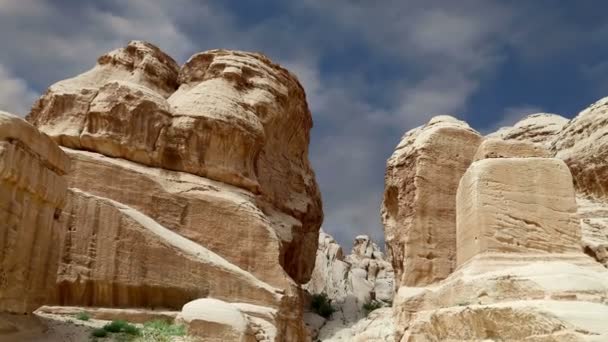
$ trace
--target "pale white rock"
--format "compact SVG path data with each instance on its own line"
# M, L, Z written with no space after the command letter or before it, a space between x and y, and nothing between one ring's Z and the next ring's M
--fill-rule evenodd
M527 116L511 127L503 127L496 132L488 135L487 137L491 137L500 138L506 140L512 140L525 141L537 144L546 148L550 148L554 138L567 123L569 120L557 114L543 113L535 113Z
M549 158L503 158L481 160L472 164L461 179L456 198L457 204L457 262L459 266L475 255L486 252L510 252L517 253L538 252L557 253L579 251L580 247L581 230L576 212L577 208L570 172L562 160Z
M395 301L395 316L398 338L402 341L463 341L481 341L488 339L547 341L590 341L606 333L607 319L601 312L605 310L604 299L608 292L608 271L590 258L579 252L577 253L545 254L491 253L477 255L445 280L435 285L415 288L401 287Z
M349 340L356 337L363 341L368 335L359 335L371 321L375 323L375 319L366 319L366 313L362 306L376 300L383 306L390 306L393 298L394 276L390 262L386 261L380 248L366 235L360 235L356 237L350 255L344 256L342 249L329 234L321 232L319 242L316 264L311 281L303 287L311 294L327 294L333 306L337 311L327 320L313 313L305 313L305 320L312 336L324 341L341 340ZM375 336L382 333L370 332L368 336ZM378 325L370 329L379 329L383 331ZM358 330L353 327L360 323Z
M453 271L456 265L456 193L460 179L473 160L482 137L465 123L449 116L439 116L434 118L427 124L407 132L388 161L385 177L385 187L381 214L384 227L387 250L395 272L395 286L430 284L445 278Z
M211 298L204 298L192 301L184 305L181 312L177 318L177 322L184 322L187 327L188 334L194 336L201 338L205 341L214 342L234 341L235 342L252 342L257 341L244 314L238 308L231 304L223 301Z
M347 325L342 325L329 323L323 328L318 336L318 340L325 342L335 342L339 341L348 342L389 342L394 341L394 336L393 313L391 308L381 308L373 311L367 316L354 323Z

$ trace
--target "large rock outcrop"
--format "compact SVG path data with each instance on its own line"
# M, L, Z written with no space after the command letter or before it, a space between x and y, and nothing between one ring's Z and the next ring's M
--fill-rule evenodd
M293 75L261 54L216 49L195 55L181 68L172 59L150 43L135 42L99 57L96 67L76 77L56 83L37 101L27 119L41 131L20 120L0 115L1 169L3 191L0 206L10 225L0 241L6 248L0 261L10 290L0 292L1 309L28 312L43 304L126 308L147 307L175 310L198 298L214 298L236 307L248 321L248 338L272 341L302 341L308 338L303 322L302 299L298 283L308 282L313 270L322 215L320 193L307 157L312 121L303 88ZM191 328L215 324L198 316ZM15 283L31 283L25 293L16 292ZM28 273L33 266L39 273Z
M157 48L147 43L131 42L127 47L111 52L99 58L97 66L82 75L53 84L35 105L27 119L63 146L79 150L87 150L153 167L186 172L247 190L256 195L256 200L273 224L281 242L281 262L291 277L300 283L308 281L312 269L322 215L319 190L307 158L309 137L312 121L303 89L294 76L262 55L237 51L215 50L193 55L180 70L174 61Z
M512 152L504 149L515 145L492 142L481 146L477 154L477 161L470 165L460 181L456 197L457 243L458 267L444 280L425 286L401 286L395 298L394 313L397 341L481 341L489 339L539 341L579 341L602 340L608 337L605 318L599 318L606 309L603 303L608 290L608 270L582 252L580 242L582 233L578 218L576 196L570 172L564 162L558 159L537 157L537 151L526 147ZM598 210L590 210L589 216L601 215Z
M70 160L51 139L20 118L4 112L0 112L0 311L20 313L30 312L51 299L53 296L59 250L56 245L62 240L62 233L58 225L58 219L64 206L67 189L67 182L64 176L70 169Z
M465 123L448 116L440 116L434 118L426 125L407 132L388 161L385 179L385 190L381 213L387 247L394 268L396 286L410 286L430 284L445 278L453 271L456 265L456 210L455 197L459 180L473 160L482 137Z

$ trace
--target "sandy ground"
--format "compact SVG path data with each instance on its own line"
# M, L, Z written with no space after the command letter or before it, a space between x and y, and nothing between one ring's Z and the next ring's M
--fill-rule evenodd
M95 339L91 337L92 330L102 327L114 319L123 319L136 324L155 319L170 319L172 312L153 312L145 310L135 310L103 309L68 307L45 307L30 315L19 315L0 313L0 342L85 342L92 341L107 342L116 341L114 337L100 338ZM92 317L86 321L77 319L76 314L86 310ZM194 338L182 337L175 337L173 342L187 342L194 341ZM98 319L94 317L103 317L108 319Z

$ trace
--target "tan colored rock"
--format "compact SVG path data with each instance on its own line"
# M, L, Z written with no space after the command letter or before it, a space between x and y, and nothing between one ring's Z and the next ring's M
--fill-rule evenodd
M606 165L608 154L606 147L608 140L606 133L608 128L608 98L603 98L580 113L561 130L552 146L557 158L563 159L571 170L577 191L583 194L608 199L607 189L608 169Z
M487 159L478 161L472 164L462 178L457 195L457 266L461 265L475 255L486 252L509 252L516 253L537 252L557 253L578 251L581 236L580 227L576 213L577 207L570 173L567 167L561 160L548 158L508 158L506 159Z
M0 311L19 313L30 313L52 297L57 269L59 250L56 245L62 240L57 220L65 203L67 183L64 177L70 166L69 160L53 141L20 118L4 112L0 113Z
M68 178L70 186L97 196L106 197L140 211L165 227L221 256L231 263L251 273L261 280L286 291L296 285L281 267L280 240L265 214L256 205L255 196L245 190L201 177L189 174L153 168L120 159L106 157L96 153L66 149L67 154L72 158L72 171ZM146 195L142 197L142 188Z
M382 207L382 218L388 252L394 268L396 286L429 284L445 278L452 272L456 265L456 191L461 177L472 162L477 149L483 138L465 123L448 116L440 116L434 118L426 125L406 133L387 163L384 197Z
M256 338L244 314L235 306L220 300L209 298L195 300L185 304L177 319L178 322L183 322L187 326L188 334L194 336L201 338L205 341L214 342L234 341L235 342L255 342Z
M525 141L509 140L505 140L493 138L485 138L477 150L474 159L475 161L490 158L514 158L537 157L546 158L550 157L549 151L541 145L536 144Z
M125 159L149 166L190 173L247 190L256 195L257 206L264 212L280 239L281 262L288 274L298 283L309 281L312 270L322 212L319 190L307 157L309 137L312 121L303 89L294 76L262 55L236 51L214 50L194 55L177 74L177 65L157 48L147 43L131 42L128 47L108 53L100 58L96 67L80 76L54 84L34 107L28 119L62 145L71 148L98 152L108 156Z
M148 307L178 309L185 303L198 298L210 296L226 300L278 306L280 299L279 290L263 282L200 245L166 228L144 214L135 209L109 199L96 196L71 188L61 220L66 236L61 248L60 266L57 277L57 302L62 305L77 305L111 307Z
M487 136L488 138L493 137L509 140L524 141L534 143L549 149L555 137L568 122L568 119L556 114L542 113L538 113L529 115L515 124L513 127L503 127L498 131Z

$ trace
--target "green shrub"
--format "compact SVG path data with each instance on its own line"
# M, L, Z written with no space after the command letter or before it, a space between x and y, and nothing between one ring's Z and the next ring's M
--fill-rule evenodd
M103 326L103 329L108 332L114 333L118 333L123 331L126 326L130 324L129 323L123 320L115 320Z
M125 333L131 335L140 335L141 332L139 328L123 320L115 320L103 326L104 330L111 333Z
M137 336L141 335L141 329L132 324L128 324L123 328L122 332L123 332L129 335Z
M172 337L177 336L183 336L186 334L186 330L185 326L177 324L173 324L162 320L156 320L144 323L144 326L141 332L143 341L166 342L172 341Z
M77 313L75 316L76 319L83 321L88 321L90 320L90 316L87 312L83 311L84 312Z
M321 316L325 318L329 318L336 311L331 304L331 301L325 292L320 294L313 294L311 301L311 310Z
M374 300L369 301L371 302L366 303L363 305L363 309L367 315L371 312L379 308L383 307L383 305L381 302Z
M91 333L92 338L93 337L102 338L107 336L108 335L107 331L102 328L96 328L98 329L94 329Z

